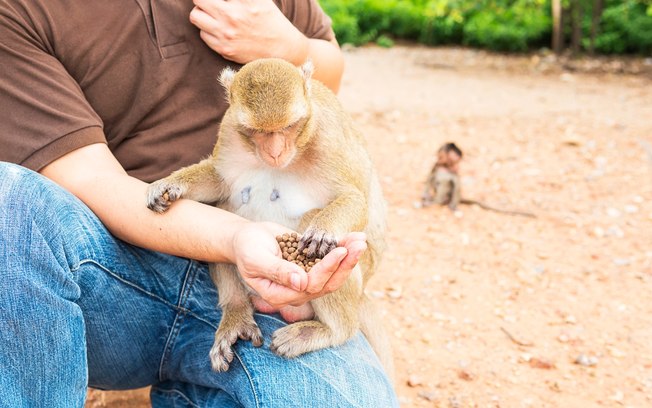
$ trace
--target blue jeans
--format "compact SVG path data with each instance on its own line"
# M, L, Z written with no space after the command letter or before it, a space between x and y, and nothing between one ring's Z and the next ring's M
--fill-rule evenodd
M276 315L257 314L256 318L265 338L265 346L256 349L249 342L239 341L235 344L236 357L226 374L211 371L209 353L221 315L217 306L217 294L205 264L134 247L113 237L93 213L75 197L40 175L17 165L0 163L0 343L0 407L82 407L88 386L103 389L129 389L151 385L151 404L162 407L390 407L398 405L396 397L380 364L364 337L359 334L343 346L307 354L296 359L283 359L269 351L271 333L286 324Z

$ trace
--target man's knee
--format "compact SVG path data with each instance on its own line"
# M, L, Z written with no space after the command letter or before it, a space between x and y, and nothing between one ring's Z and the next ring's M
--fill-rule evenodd
M31 217L40 210L46 210L57 206L58 202L66 205L68 201L72 201L76 200L71 194L50 180L36 172L19 165L5 162L0 162L0 198L0 212L9 214L13 220L19 221L23 218L14 215L25 214L29 214Z
M265 406L283 407L302 406L310 402L316 402L320 406L355 407L359 408L376 407L385 407L389 408L398 406L397 398L390 381L378 359L361 333L340 346L305 354L293 359L287 359L269 356L268 344L259 349L250 350L240 355L240 360L251 375L251 384L255 399ZM268 317L264 323L260 320L267 340L269 327Z
M0 162L0 240L3 244L0 259L15 264L24 264L37 262L36 258L50 257L53 255L60 262L68 262L67 266L72 267L92 246L88 244L93 233L104 228L95 215L78 199L58 185L41 175L24 167L10 163Z

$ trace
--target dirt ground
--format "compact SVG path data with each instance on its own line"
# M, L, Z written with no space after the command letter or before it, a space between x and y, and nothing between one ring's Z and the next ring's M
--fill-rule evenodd
M554 61L549 55L505 56L469 50L398 46L390 49L370 48L348 50L341 100L369 141L369 149L378 168L389 205L389 248L380 271L367 288L383 311L394 348L397 372L397 389L402 407L652 407L652 86L652 60L611 61L607 60ZM504 215L465 205L456 214L443 207L418 208L423 182L439 145L452 140L464 150L463 195L497 206L534 212L538 218ZM87 407L139 407L148 405L146 390L127 392L90 392Z

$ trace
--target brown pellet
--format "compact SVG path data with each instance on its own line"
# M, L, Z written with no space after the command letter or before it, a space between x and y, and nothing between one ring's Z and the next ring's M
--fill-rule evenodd
M309 258L307 255L309 249L305 248L301 251L297 251L301 238L298 234L294 233L289 234L285 233L276 237L278 243L282 253L283 259L287 260L298 265L303 268L306 272L310 271L312 267L322 259L319 258Z

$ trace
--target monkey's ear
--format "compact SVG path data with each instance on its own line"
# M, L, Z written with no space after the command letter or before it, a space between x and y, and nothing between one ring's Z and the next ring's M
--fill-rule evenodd
M314 71L314 66L311 59L308 59L300 68L301 73L304 80L305 87L307 92L310 93L310 88L311 78Z
M227 67L221 71L219 78L219 81L226 91L227 97L230 97L230 91L236 71L229 67Z

